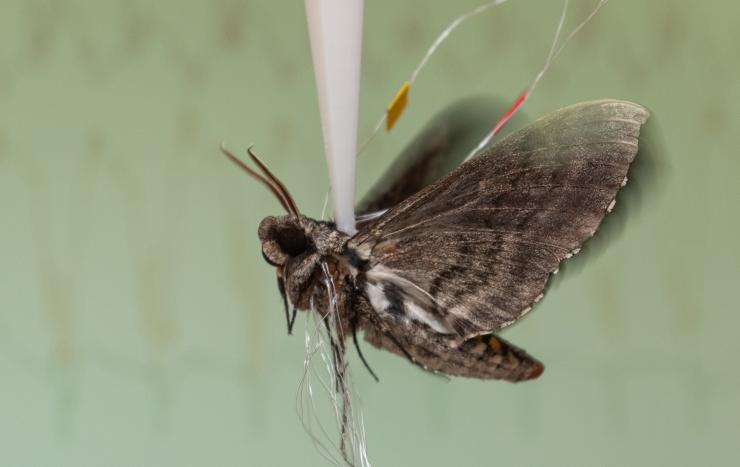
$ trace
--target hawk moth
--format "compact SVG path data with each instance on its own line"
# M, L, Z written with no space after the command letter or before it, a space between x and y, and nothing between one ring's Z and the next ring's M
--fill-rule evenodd
M640 130L650 114L640 105L616 99L584 102L554 112L510 134L455 168L459 160L445 160L433 142L413 160L402 160L396 168L397 177L385 179L360 206L360 211L371 211L372 215L358 217L358 233L351 237L337 230L332 223L306 217L279 179L249 150L250 159L261 169L261 175L224 149L224 153L272 192L289 214L264 218L257 232L265 260L275 267L290 332L296 311L314 309L325 318L332 312L337 327L333 341L335 372L342 372L344 361L344 336L351 336L357 345L357 332L363 330L365 340L377 347L400 355L422 368L448 375L517 382L537 378L545 369L539 361L495 334L524 316L541 299L549 277L591 237L614 204L637 152Z

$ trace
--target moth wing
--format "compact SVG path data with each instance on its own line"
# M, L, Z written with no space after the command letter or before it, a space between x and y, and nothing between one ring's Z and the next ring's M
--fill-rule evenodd
M368 296L376 311L402 313L443 333L456 333L465 338L495 331L512 323L527 312L541 298L549 276L558 269L560 262L575 253L595 232L626 180L627 171L637 152L640 128L649 115L645 108L633 103L613 100L601 100L577 104L552 113L515 132L460 166L447 176L407 199L362 229L348 244L365 260Z
M383 211L394 206L415 193L446 175L459 165L473 148L479 143L490 130L494 123L503 115L507 108L505 103L496 99L475 97L459 101L445 108L430 121L396 159L358 205L356 210L362 223L363 214ZM517 121L510 121L506 128L511 128L518 123ZM519 115L519 122L525 119Z

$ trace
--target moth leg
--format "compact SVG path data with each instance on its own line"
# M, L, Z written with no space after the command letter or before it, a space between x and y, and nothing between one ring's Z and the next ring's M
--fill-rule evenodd
M370 366L361 350L357 336L357 328L356 323L352 323L352 338L359 357L365 367L370 374L376 382L379 382L379 378Z
M291 336L293 327L296 317L296 310L294 307L292 316L290 315L289 306L286 294L285 284L281 274L278 272L277 279L278 289L281 296L284 306L287 325L288 333Z
M348 309L351 314L349 320L353 342L359 357L367 370L377 383L379 382L379 378L370 366L361 350L357 336L357 331L360 320L360 315L356 307L356 293L349 293L348 298L349 302Z

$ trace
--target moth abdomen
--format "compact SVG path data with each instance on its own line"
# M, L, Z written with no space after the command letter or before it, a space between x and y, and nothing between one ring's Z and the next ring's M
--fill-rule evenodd
M471 339L462 344L459 349L465 359L473 363L469 368L470 374L464 374L460 375L486 379L502 379L512 382L524 381L537 378L543 373L545 367L542 363L530 356L523 350L516 347L504 340L493 334L488 334Z
M484 379L498 379L513 382L519 382L537 378L544 372L544 365L521 349L492 334L479 336L460 342L459 337L450 334L444 335L435 332L429 327L396 317L393 322L393 333L396 338L387 335L374 327L366 328L365 339L373 345L400 355L406 354L416 364L428 370L448 375Z

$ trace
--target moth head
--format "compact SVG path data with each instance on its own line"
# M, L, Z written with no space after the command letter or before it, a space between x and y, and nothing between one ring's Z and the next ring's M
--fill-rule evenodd
M299 219L288 215L276 217L270 216L263 219L259 226L258 233L264 259L268 264L278 267L283 267L291 260L295 260L310 253L315 252L315 247L312 240L307 234Z
M349 237L335 229L332 224L318 221L302 216L284 215L286 216L268 216L261 221L258 231L258 235L262 246L263 257L271 266L281 267L305 257L315 254L321 257L325 257L340 253Z
M222 152L249 175L265 186L276 198L288 214L281 216L270 216L263 219L258 230L258 234L264 259L271 265L277 268L278 278L282 293L288 296L294 305L302 309L308 307L311 285L317 276L316 271L322 259L335 253L339 253L349 237L338 231L330 224L313 220L302 215L299 210L295 201L284 185L249 148L247 152L250 158L257 166L261 173L254 170L222 146Z
M294 199L285 186L252 151L251 147L247 149L247 153L250 158L257 166L262 173L259 173L251 168L222 145L220 150L233 162L253 178L265 186L277 199L288 214L287 216L265 218L260 225L258 234L262 245L263 254L267 262L275 266L282 266L286 264L288 259L292 257L297 257L307 252L309 247L303 226L305 218L300 212Z
M298 309L310 309L315 284L320 275L320 266L322 255L317 245L317 222L304 217L297 217L289 214L284 216L270 216L263 219L259 226L258 233L263 257L268 264L276 267L280 292L286 298Z

